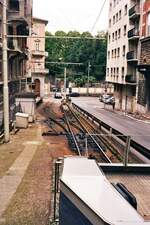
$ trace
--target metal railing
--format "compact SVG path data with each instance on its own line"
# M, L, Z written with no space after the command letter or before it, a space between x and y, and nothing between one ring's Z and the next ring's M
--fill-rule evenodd
M135 51L131 51L127 53L127 60L137 60L137 52Z
M129 83L134 84L132 83L136 84L137 80L136 81L136 76L131 74L132 75L129 74L127 75L126 75L125 79L126 83Z
M134 28L128 31L128 38L137 37L139 37L139 30L136 28Z
M49 73L49 69L45 68L32 68L32 72L35 73Z
M135 5L131 8L129 10L129 14L128 12L130 18L132 16L135 14L140 14L140 10L139 5L135 4L137 5Z

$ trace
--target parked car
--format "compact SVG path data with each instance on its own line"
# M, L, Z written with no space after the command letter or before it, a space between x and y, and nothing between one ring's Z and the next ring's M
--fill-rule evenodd
M54 98L61 99L62 97L62 93L60 92L55 92L54 97Z
M105 100L105 104L108 104L113 105L115 102L115 98L112 96L110 97Z
M70 97L79 97L81 95L77 92L72 92L71 94L70 92Z
M104 102L105 104L105 101L111 97L113 96L107 94L103 94L102 96L101 94L99 98L100 102Z

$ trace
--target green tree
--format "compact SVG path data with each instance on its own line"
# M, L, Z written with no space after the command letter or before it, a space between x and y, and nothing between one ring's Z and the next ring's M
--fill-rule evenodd
M103 80L105 76L106 60L107 37L107 34L103 31L97 33L96 37L101 38L101 40L97 39L86 39L86 37L94 37L88 31L81 34L77 31L69 31L67 34L63 31L57 31L54 36L73 37L81 37L81 39L57 38L52 38L46 39L46 50L49 54L47 61L50 62L58 62L61 57L62 61L66 62L81 63L85 64L81 66L68 66L69 74L76 74L77 76L74 77L77 85L85 85L87 77L87 72L88 64L89 60L91 64L90 73L92 76L93 82ZM55 64L55 65L47 63L51 75L54 75L58 77L62 76L64 66ZM46 36L52 36L52 33L46 32ZM80 73L80 78L78 75Z

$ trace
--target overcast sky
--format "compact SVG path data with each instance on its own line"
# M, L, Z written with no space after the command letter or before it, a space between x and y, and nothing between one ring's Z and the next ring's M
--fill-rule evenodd
M72 30L76 30L81 32L86 31L91 31L93 25L100 11L100 9L103 3L103 0L33 0L34 4L34 16L39 17L43 19L45 19L49 21L49 23L47 27L47 30L53 33L58 30L63 30L67 32L67 31ZM107 29L108 19L108 1L106 1L106 3L102 13L97 24L94 29L93 34L97 34L97 31L105 30Z

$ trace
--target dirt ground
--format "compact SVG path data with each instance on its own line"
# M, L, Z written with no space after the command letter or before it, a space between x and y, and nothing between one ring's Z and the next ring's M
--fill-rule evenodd
M51 136L47 137L42 137L42 145L39 145L35 154L27 170L23 179L11 201L3 216L0 220L0 225L49 225L49 218L51 211L51 201L52 185L52 181L53 167L54 159L61 157L65 155L72 155L72 153L69 149L67 141L65 136ZM41 109L38 112L38 120L36 124L26 130L22 130L17 134L11 138L13 145L9 143L6 149L6 145L0 145L0 178L3 176L14 161L18 156L22 150L21 144L24 139L30 140L34 139L34 136L39 125L42 127L42 132L48 131L48 127L43 123L44 118L43 115L40 115ZM50 105L59 118L61 113L56 104ZM7 149L7 151L4 150Z

